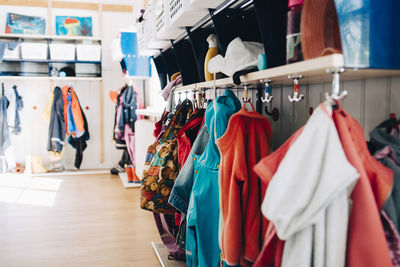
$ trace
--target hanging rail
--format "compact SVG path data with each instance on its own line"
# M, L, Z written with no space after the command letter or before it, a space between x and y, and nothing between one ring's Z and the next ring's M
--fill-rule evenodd
M287 78L290 75L303 75L302 84L332 83L332 74L325 71L340 68L344 68L344 60L342 54L333 54L330 55L294 63L273 68L254 72L244 75L240 77L241 83L254 84L260 83L260 80L273 80L275 85L293 86L293 81ZM341 80L360 80L370 78L387 77L400 75L400 70L367 69L352 69L346 68L345 72L341 74ZM184 91L192 91L195 89L212 88L214 81L209 81L207 82L196 83L176 88L175 92ZM215 82L217 87L235 86L231 76L227 78L219 79Z

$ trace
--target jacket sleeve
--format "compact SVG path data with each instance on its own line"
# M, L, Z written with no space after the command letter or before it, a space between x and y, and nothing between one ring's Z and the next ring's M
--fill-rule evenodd
M204 124L200 132L193 145L189 155L176 180L172 189L169 199L169 203L180 211L186 214L187 212L191 190L193 185L193 180L194 166L192 158L193 155L198 155L202 154L208 142L209 134L206 125Z

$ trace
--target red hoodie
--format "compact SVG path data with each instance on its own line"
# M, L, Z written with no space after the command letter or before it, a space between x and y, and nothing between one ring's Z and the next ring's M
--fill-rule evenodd
M233 115L229 121L228 127L225 134L220 138L217 141L221 156L220 183L220 192L221 212L223 221L222 234L222 241L221 245L223 260L230 265L237 265L246 266L255 261L261 249L262 237L266 230L266 221L262 215L260 210L262 198L264 198L265 190L257 175L253 170L254 165L263 157L269 153L270 149L269 144L272 136L270 123L268 119L256 112L249 112L242 108L239 112Z

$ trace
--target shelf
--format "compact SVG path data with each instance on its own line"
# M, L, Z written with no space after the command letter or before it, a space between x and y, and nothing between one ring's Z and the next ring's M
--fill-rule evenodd
M185 262L184 261L180 261L172 260L168 259L169 253L168 249L165 246L162 242L152 242L152 246L155 253L162 267L185 267L187 266Z
M96 37L82 36L67 36L47 35L38 35L18 34L0 34L0 40L1 38L14 39L24 39L47 40L52 39L50 40L55 40L80 41L85 40L96 41L100 42L101 38Z
M163 111L156 110L151 108L146 108L148 109L136 109L136 114L139 115L148 116L161 117L163 113Z
M127 174L125 173L119 173L119 176L125 188L139 188L141 185L141 183L128 183Z
M300 80L300 84L311 84L332 82L332 74L326 71L344 67L344 60L342 54L334 54L330 55L294 63L273 68L250 73L241 77L241 82L253 84L265 80L272 80L274 85L293 85L293 81L287 77L290 75L301 75L304 77ZM357 80L369 78L387 77L400 75L400 70L365 69L347 69L340 76L340 80ZM175 89L175 92L184 91L191 91L195 89L203 89L212 88L214 84L214 81L208 81L179 87ZM220 87L234 85L232 77L215 80L215 86Z
M0 76L0 81L7 80L34 80L53 81L62 81L66 80L71 81L102 81L102 78L100 77L49 77L31 76Z
M3 62L12 62L19 63L23 62L32 63L56 63L75 64L79 63L83 64L101 64L101 61L88 61L70 60L64 60L66 61L58 60L38 60L20 59L3 59Z

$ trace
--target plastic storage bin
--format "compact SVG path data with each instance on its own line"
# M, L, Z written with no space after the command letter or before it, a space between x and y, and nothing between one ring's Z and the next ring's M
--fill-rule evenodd
M157 38L157 29L156 20L160 13L161 13L162 5L151 5L146 8L146 12L144 14L144 27L145 32L146 46L151 49L156 49L163 48L169 45L171 43L167 40L165 40Z
M190 5L190 0L164 0L164 9L169 8L170 17L172 25L179 27L192 26L208 14L207 9L200 9Z
M137 34L137 38L139 55L144 56L151 56L158 52L158 50L156 49L152 49L148 48L147 43L145 27L144 21L136 24Z
M338 17L344 63L346 67L363 68L400 69L400 16L397 14L400 9L400 0L384 0L378 1L374 0L352 1L334 0Z
M216 8L220 5L226 1L224 0L190 0L190 4L195 7L200 8Z
M20 45L17 45L14 50L5 49L3 57L3 59L13 60L17 60L20 59Z
M173 44L173 46L177 61L182 77L182 81L183 85L187 85L201 81L199 79L196 62L192 47L190 41L185 39L183 39L178 42Z
M163 52L161 52L161 54L168 76L169 81L171 77L171 76L176 73L180 71L178 65L174 49L172 47Z
M75 44L49 44L50 52L50 59L55 60L62 60L71 61L75 60L75 51L76 49Z
M167 78L168 80L166 68L163 61L162 55L161 54L153 58L154 64L156 68L160 82L161 89L164 89L167 84Z
M174 39L178 38L181 34L185 32L186 31L182 28L174 26L171 23L169 8L164 8L164 1L162 4L162 8L158 14L156 20L156 34L157 38L162 39Z
M258 23L260 26L260 31L264 47L266 58L267 67L270 68L286 64L286 38L288 1L275 1L257 0L253 0L257 17Z
M33 43L23 42L20 44L21 50L21 55L22 59L31 60L47 60L47 57L48 47L47 43Z
M76 45L77 56L77 60L80 61L100 61L101 59L101 45L77 44L79 45Z
M216 14L211 16L213 21L219 44L220 50L222 55L225 55L227 47L231 41L237 37L240 37L243 41L262 42L256 16L255 15L254 9L246 10L247 11L232 9L225 9L220 12ZM284 46L287 45L285 41ZM284 36L286 35L284 31ZM282 48L285 50L285 47Z
M207 27L209 28L197 28L196 30L192 31L188 30L189 39L191 42L194 54L198 73L200 83L201 82L205 81L204 68L204 64L206 55L209 48L209 46L206 40L209 35L213 33L215 34L215 33L211 27Z

